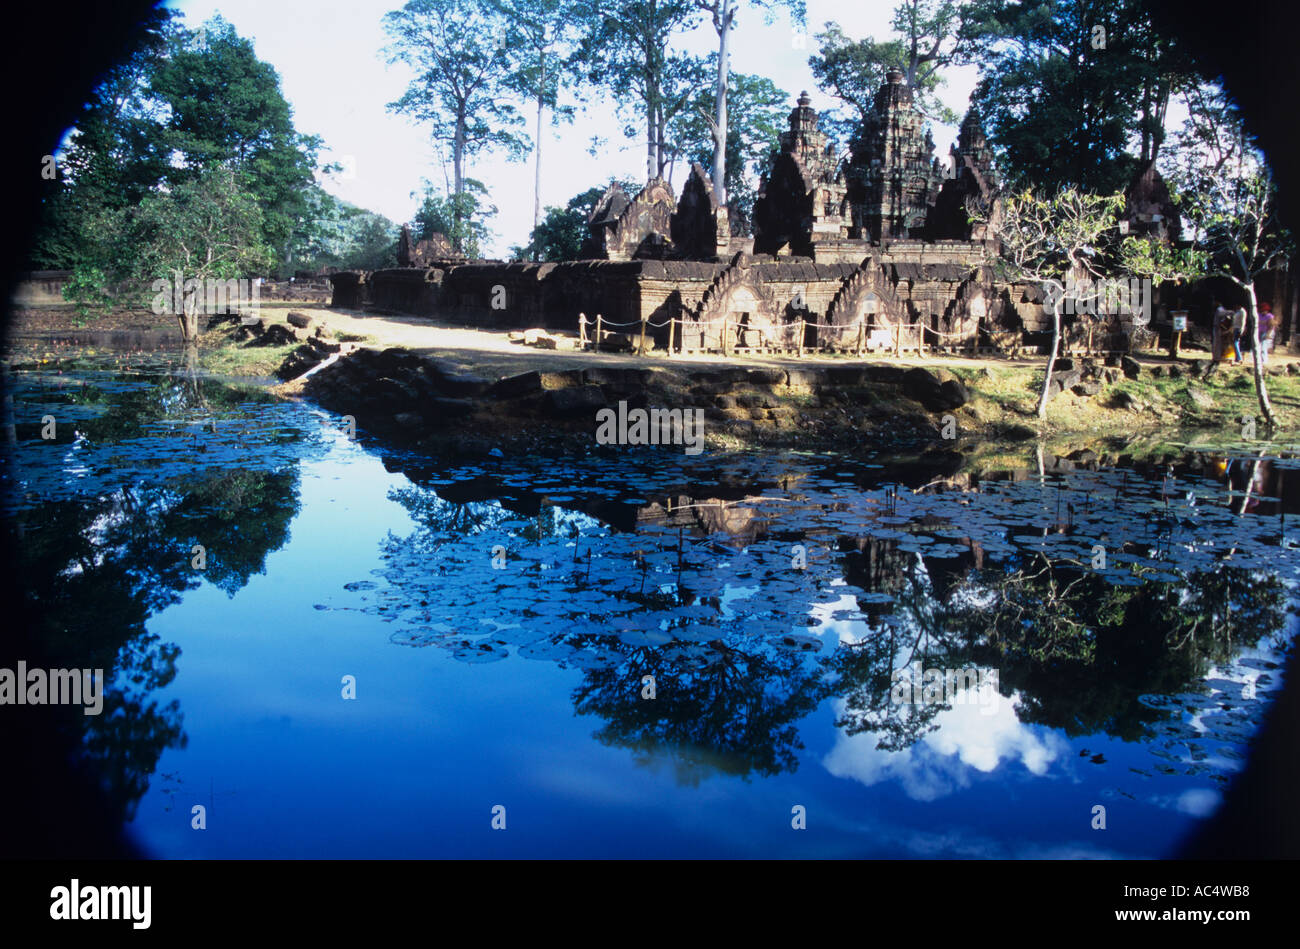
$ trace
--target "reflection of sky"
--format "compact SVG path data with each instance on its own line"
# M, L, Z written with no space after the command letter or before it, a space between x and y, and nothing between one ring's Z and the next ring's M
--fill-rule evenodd
M541 599L497 593L487 556L496 531L515 530L528 519L481 501L501 521L461 546L457 572L440 580L436 546L405 548L420 583L388 589L395 574L381 553L386 538L411 538L417 525L391 492L411 483L328 426L323 457L301 441L267 454L300 460L300 508L287 541L233 598L205 583L148 621L149 631L181 646L177 679L153 698L179 701L189 746L165 751L132 829L150 851L164 856L861 856L1018 857L1160 856L1222 797L1202 763L1232 769L1223 738L1195 751L1177 741L1216 728L1230 735L1210 697L1201 697L1179 733L1127 744L1099 734L1067 739L1062 731L1019 721L1015 697L996 704L960 703L936 716L937 729L899 753L877 750L878 735L851 736L834 724L846 702L831 698L798 723L799 767L794 772L742 780L713 770L696 786L681 785L675 762L701 756L673 748L653 748L643 756L592 739L603 720L574 714L574 690L583 679L579 666L527 658L512 645L506 662L477 665L457 661L443 649L396 646L390 640L414 591L427 589L463 621L465 636L501 620L570 626ZM869 636L857 592L828 560L778 584L762 572L774 563L785 573L790 544L767 539L743 551L692 542L690 585L721 599L724 613L755 641L792 637L813 658ZM666 544L646 544L647 534L612 536L584 514L562 513L556 536L536 542L512 535L510 577L527 564L574 557L569 527L582 530L580 549L617 564L605 576L633 575L621 555L644 545L656 567L646 588L673 586L675 530ZM914 556L893 614L900 645L892 667L906 665L930 585L923 560ZM287 418L315 433L320 425L300 406L261 409L257 432L270 435ZM1246 674L1237 665L1209 674L1231 691L1252 677L1265 695L1281 684L1261 666ZM248 449L224 429L205 459ZM495 803L509 806L509 832L495 836L487 827ZM208 832L189 830L189 807L210 806ZM128 460L147 468L163 443L141 444ZM1109 809L1109 830L1094 833L1088 823L1097 803ZM808 808L808 830L792 832L789 809L796 803ZM340 678L357 676L358 700L341 700ZM569 480L581 474L535 463L540 475ZM640 643L639 626L600 629ZM790 524L807 515L790 505L772 515ZM1248 650L1242 659L1276 660L1271 650ZM775 603L792 609L765 620L759 611ZM916 496L905 503L943 505L946 498ZM544 612L530 620L518 611L522 602ZM105 469L105 485L119 484L121 472ZM624 487L650 491L633 473ZM1015 491L1041 507L1030 486ZM179 469L189 458L160 453ZM361 579L377 587L343 590ZM531 484L528 470L510 483Z
M1068 744L1052 731L1020 723L1015 712L1015 699L1000 698L993 706L980 706L978 690L967 690L955 697L952 707L939 713L933 722L940 727L907 749L895 752L877 749L878 736L866 733L850 736L837 728L834 747L822 763L831 774L870 786L883 781L897 781L914 801L932 801L969 786L971 771L991 773L1001 766L1012 767L1018 765L1034 775L1043 776L1055 760L1068 753ZM831 702L841 716L847 708L843 699Z
M302 463L301 510L291 525L291 538L232 600L206 584L151 620L150 630L182 646L178 678L155 697L180 700L189 746L165 752L132 829L148 850L161 856L390 857L458 856L939 857L1079 858L1164 856L1193 820L1214 809L1219 793L1191 777L1137 776L1132 769L1151 769L1148 747L1095 736L1069 741L1059 731L1018 721L1014 699L1000 699L992 715L979 703L955 704L936 718L939 729L897 754L877 750L875 735L849 736L833 722L844 712L844 700L830 699L799 723L800 765L796 772L745 780L714 773L695 787L677 783L671 748L654 749L641 763L626 749L592 740L601 720L574 716L572 698L580 670L518 657L482 666L457 662L441 649L396 647L387 639L399 625L372 608L380 590L345 593L344 584L382 574L381 541L413 530L409 514L388 495L409 482L338 436L328 457ZM863 621L830 619L839 610L856 611L855 599L836 585L834 599L809 608L825 647L862 638ZM508 807L508 830L492 833L489 808L499 802ZM358 700L348 703L338 696L342 674L357 675ZM191 831L189 807L209 805L208 831ZM1108 831L1090 830L1092 807L1108 807ZM807 807L808 830L790 829L791 805ZM723 591L728 606L752 590L739 584ZM1079 756L1084 748L1108 759L1097 765Z

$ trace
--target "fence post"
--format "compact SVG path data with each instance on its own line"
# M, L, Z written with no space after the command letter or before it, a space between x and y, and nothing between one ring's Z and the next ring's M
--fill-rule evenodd
M675 325L676 321L674 318L670 317L668 321L668 338L667 355L671 357L674 350Z
M805 321L801 318L797 324L797 334L796 338L797 354L801 359L804 353L805 331Z
M596 332L594 350L598 352L601 351L602 345L602 316L599 312L596 317Z
M721 340L722 352L724 356L730 356L728 339L729 333L728 319L725 315L722 319L722 336Z
M856 355L860 358L862 356L865 342L865 323L863 319L859 317L858 326L857 351Z
M586 327L586 320L585 313L579 312L580 351L586 349L587 342Z
M647 316L643 313L641 317L641 322L640 337L638 351L638 355L644 357L645 353L646 332Z
M901 357L901 324L895 321L894 328L894 354L896 358Z

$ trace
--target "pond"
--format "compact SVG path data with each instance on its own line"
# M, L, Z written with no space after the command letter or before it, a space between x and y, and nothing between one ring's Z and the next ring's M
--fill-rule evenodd
M177 371L16 372L5 516L21 537L23 587L41 608L44 641L62 666L107 670L102 714L68 716L132 840L153 857L1167 857L1219 804L1281 679L1282 659L1294 636L1297 503L1292 453L1249 443L1217 454L1185 447L1170 463L1101 467L1089 452L977 473L952 453L847 458L796 452L685 455L679 448L596 448L584 456L433 459L370 440L336 416L241 385Z

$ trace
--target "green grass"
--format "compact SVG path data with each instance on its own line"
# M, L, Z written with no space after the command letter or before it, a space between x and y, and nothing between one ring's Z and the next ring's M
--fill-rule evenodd
M230 344L200 351L200 363L205 370L221 375L242 376L272 376L287 357L300 344L292 344L281 346L253 346Z

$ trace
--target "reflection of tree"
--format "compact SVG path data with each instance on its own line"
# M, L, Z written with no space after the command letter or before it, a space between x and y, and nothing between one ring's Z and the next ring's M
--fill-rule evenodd
M136 386L123 390L102 386L92 380L59 393L72 405L103 408L103 412L91 418L78 421L77 428L94 442L110 443L147 434L151 425L163 421L177 422L207 420L212 414L238 412L241 404L252 402L270 402L272 397L256 390L233 387L217 381L199 377L192 371L182 370L175 373L156 377L149 385Z
M130 817L164 749L186 744L177 702L162 704L148 696L174 679L180 648L146 631L148 617L178 602L185 591L196 588L205 577L231 596L264 568L266 556L288 540L288 525L298 510L296 467L267 471L212 467L160 484L128 484L96 496L70 497L26 507L15 514L20 573L46 660L56 667L105 670L104 708L100 716L84 715L81 708L52 708L69 730L84 731L84 747L99 764L101 777L120 817ZM153 384L118 391L92 385L67 392L70 402L106 405L105 413L77 424L91 442L106 446L147 432L151 424L185 418L199 406L235 408L248 394L196 379L167 377ZM191 565L194 544L205 547L206 569L201 574Z
M1145 582L1137 586L1112 586L1104 577L1071 563L1044 565L1040 559L1032 568L985 580L978 589L992 601L954 609L949 620L956 627L983 637L979 653L987 664L999 666L1001 687L1021 692L1020 720L1060 727L1072 736L1102 730L1130 741L1146 736L1146 725L1161 716L1138 701L1141 694L1173 694L1196 687L1213 664L1228 662L1238 647L1255 644L1264 635L1283 626L1287 597L1279 579L1234 567L1195 572L1179 583Z
M768 776L795 770L802 745L796 724L826 697L818 663L796 652L773 649L756 640L730 644L717 640L694 650L675 643L660 647L623 648L622 662L587 669L573 697L577 714L602 716L607 722L595 735L601 743L628 748L639 762L648 763L663 754L671 755L678 782L693 786L713 771L745 777L753 773ZM656 699L641 699L642 679L646 674L656 677ZM618 639L609 636L608 647L618 649Z
M836 677L833 692L844 700L845 708L835 724L848 734L875 733L881 735L876 747L884 750L897 751L909 747L926 734L939 728L932 720L948 706L940 703L900 703L892 701L893 676L896 669L905 668L910 660L899 662L899 652L909 644L893 629L882 629L862 642L841 648L834 656L832 668ZM948 655L935 662L955 663L955 657ZM917 650L913 648L910 655L917 656Z
M402 505L416 522L433 535L460 538L496 529L504 522L514 520L520 516L496 502L446 500L433 490L417 487L392 489L389 494L390 499ZM529 517L530 523L518 532L523 539L535 541L555 535L557 531L557 509L548 505L541 505L537 513Z
M797 766L797 722L828 696L843 700L837 726L851 735L874 733L882 750L903 750L938 728L944 701L893 701L894 674L914 664L942 671L996 669L1001 692L1019 694L1018 718L1078 735L1102 731L1125 740L1143 739L1166 713L1139 699L1201 689L1209 669L1283 624L1286 595L1278 579L1221 562L1176 580L1172 549L1188 524L1135 493L1130 500L1147 520L1112 552L1141 567L1100 571L1058 552L1029 554L1018 537L1026 533L1078 553L1067 534L1076 518L1101 534L1132 513L1122 506L1077 509L1045 489L973 496L969 517L941 498L930 506L916 493L864 499L874 513L891 516L867 538L826 530L771 532L768 511L752 512L743 524L691 520L705 502L684 494L670 511L650 505L658 531L603 535L542 502L521 514L489 499L506 488L484 480L394 494L421 526L407 538L390 537L386 547L394 611L416 604L409 643L440 642L469 656L519 654L583 668L585 677L573 697L578 713L605 718L598 740L628 748L643 763L669 756L681 781L695 783L713 770L739 775L779 773ZM859 601L849 620L869 627L827 655L803 653L795 630L836 592L822 569L841 574ZM843 556L789 575L788 546L829 536ZM514 631L468 652L461 617ZM485 551L498 542L511 549L510 573L491 571ZM861 503L819 500L822 512L860 513ZM757 552L728 549L716 538L746 536ZM656 676L657 699L640 698L644 675ZM1116 478L1116 498L1128 491ZM1015 534L1019 552L1005 542Z
M932 719L947 705L891 703L892 674L918 658L928 668L957 669L979 666L998 668L1002 692L1020 692L1019 720L1061 728L1071 736L1101 731L1128 740L1140 740L1163 714L1138 701L1143 694L1174 694L1196 688L1213 665L1230 662L1237 650L1284 626L1287 594L1278 577L1229 565L1193 572L1180 582L1143 581L1136 585L1117 585L1077 561L1040 555L1019 564L965 571L965 575L936 592L920 557L899 557L891 542L865 539L844 558L845 578L869 591L889 591L896 623L838 651L831 663L837 679L833 691L845 699L845 710L837 725L850 734L879 733L879 747L894 751L908 746L936 727Z

